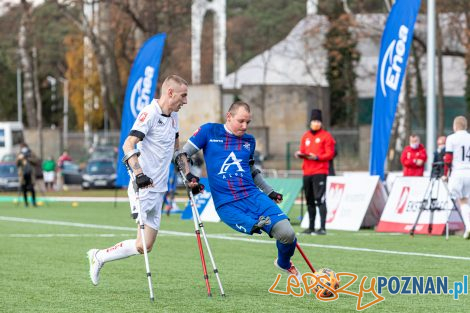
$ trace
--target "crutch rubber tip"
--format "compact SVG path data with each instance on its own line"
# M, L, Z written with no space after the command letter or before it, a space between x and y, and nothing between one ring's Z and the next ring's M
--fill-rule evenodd
M150 299L151 302L154 302L154 298L152 296Z

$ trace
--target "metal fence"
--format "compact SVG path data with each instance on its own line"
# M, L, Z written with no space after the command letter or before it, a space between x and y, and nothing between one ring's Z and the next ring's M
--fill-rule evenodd
M68 150L70 155L78 162L84 162L87 160L90 153L93 147L101 145L111 146L118 147L120 139L120 131L98 131L90 134L90 136L85 136L85 133L81 132L72 132L68 134Z

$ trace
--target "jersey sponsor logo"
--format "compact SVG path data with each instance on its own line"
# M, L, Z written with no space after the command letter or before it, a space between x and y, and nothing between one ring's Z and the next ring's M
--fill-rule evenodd
M147 66L144 72L144 76L139 78L136 82L132 90L130 100L130 106L132 114L136 118L139 112L147 105L151 102L150 95L152 88L152 82L155 70L152 66Z
M160 119L158 119L158 123L157 121L158 125L164 125L164 122Z
M249 142L245 142L243 145L243 147L249 151L251 146L250 147L250 143Z
M380 84L383 95L385 98L387 96L386 87L387 87L395 91L397 91L399 79L402 74L402 68L404 64L404 57L406 50L406 43L408 38L409 29L405 25L401 25L398 31L398 40L394 40L390 43L385 52L382 63L380 67Z
M209 142L214 142L223 143L224 141L220 139L210 139Z
M320 143L321 139L320 138L316 138L315 141L315 143L318 143L316 144Z
M311 142L309 138L307 138L305 142L305 145L308 146L309 146Z
M232 151L226 159L222 165L218 174L226 174L228 170L231 166L236 166L237 168L237 172L245 172L240 164L242 160L237 158L234 152Z
M148 114L148 112L142 112L139 117L139 121L142 122L144 122Z
M199 132L201 128L198 128L198 129L194 131L193 136L196 136Z

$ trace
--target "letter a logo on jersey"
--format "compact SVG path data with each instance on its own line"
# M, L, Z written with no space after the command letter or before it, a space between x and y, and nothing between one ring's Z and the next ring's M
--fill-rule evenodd
M226 174L230 166L234 165L237 166L239 172L244 172L243 167L242 169L240 162L243 160L237 158L233 151L232 151L226 159L223 164L218 174Z

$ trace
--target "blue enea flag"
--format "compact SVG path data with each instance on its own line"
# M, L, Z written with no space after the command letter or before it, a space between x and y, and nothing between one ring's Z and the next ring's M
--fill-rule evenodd
M123 157L122 145L127 137L134 122L142 108L149 104L154 97L164 45L166 37L165 32L154 36L147 40L143 45L134 61L129 78L128 79L123 111L121 125L119 152L118 161L116 186L127 186L129 183L129 177L125 167L121 161Z
M383 181L384 178L384 167L389 145L391 129L393 124L394 119L402 82L405 73L407 61L412 41L414 27L420 4L420 0L397 0L392 8L385 26L382 38L378 66L376 91L374 101L372 124L371 145L371 153L369 170L371 175L379 175Z

